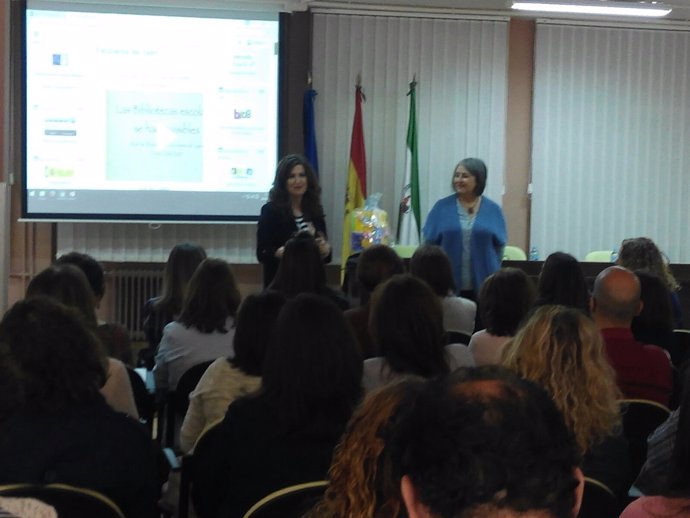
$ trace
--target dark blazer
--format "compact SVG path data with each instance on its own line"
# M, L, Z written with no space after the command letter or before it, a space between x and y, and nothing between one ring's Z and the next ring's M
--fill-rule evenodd
M268 286L275 276L280 261L275 256L276 250L282 246L298 231L293 217L286 215L272 202L268 202L262 207L257 229L257 242L256 255L258 260L263 266L263 277L264 287ZM304 219L312 223L317 232L321 233L327 239L326 225L324 218L307 219L307 214ZM330 263L332 253L323 260Z

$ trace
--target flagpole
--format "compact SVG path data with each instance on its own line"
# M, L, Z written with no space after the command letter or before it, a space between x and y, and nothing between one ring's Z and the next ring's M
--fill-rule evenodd
M421 243L420 234L421 221L420 212L417 143L416 116L416 73L409 85L409 90L407 94L410 98L408 130L406 137L406 155L404 180L400 199L398 224L396 238L398 245L409 246L417 246Z

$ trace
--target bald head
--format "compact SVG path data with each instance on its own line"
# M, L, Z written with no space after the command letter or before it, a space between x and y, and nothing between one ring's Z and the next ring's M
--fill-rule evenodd
M632 320L640 311L642 307L640 299L640 285L639 280L635 274L629 270L620 266L612 266L603 270L596 278L592 295L592 315L597 319L605 318L621 327L629 327Z

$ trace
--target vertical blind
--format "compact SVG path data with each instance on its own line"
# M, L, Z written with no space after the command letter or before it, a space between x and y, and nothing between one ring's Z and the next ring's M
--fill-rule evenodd
M571 26L539 23L536 32L532 175L531 245L537 247L543 256L553 251L563 250L581 259L591 250L613 250L626 237L647 236L654 240L673 262L690 263L688 224L690 217L690 152L687 145L690 129L690 32L669 30Z
M313 84L318 93L315 104L317 137L324 208L335 261L340 257L345 187L348 168L356 78L359 73L367 101L363 107L364 136L367 155L369 193L383 193L381 207L388 212L393 233L397 222L397 210L404 172L405 140L409 113L408 84L415 75L417 82L417 119L422 220L436 199L451 193L450 185L453 168L462 157L475 156L485 160L490 171L486 195L501 203L505 157L507 34L507 20L416 19L403 17L346 15L321 13L314 15L312 68ZM58 254L75 249L87 252L104 261L164 261L170 249L178 242L189 241L202 244L210 255L221 257L235 263L255 262L254 250L256 225L187 225L165 224L158 226L130 223L59 223L58 228Z

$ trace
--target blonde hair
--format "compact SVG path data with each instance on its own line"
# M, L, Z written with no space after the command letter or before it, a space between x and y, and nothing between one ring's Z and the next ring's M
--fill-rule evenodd
M391 383L368 394L364 400L355 411L347 426L342 438L335 450L333 460L329 472L329 484L323 499L307 516L311 518L396 518L403 507L398 488L399 482L393 480L390 463L384 451L392 424L403 401L413 395L423 384L423 379L410 376Z
M615 373L605 356L601 335L591 319L576 309L553 305L547 305L539 308L505 347L502 354L502 364L516 372L519 376L537 383L547 390L564 417L566 424L575 435L578 444L583 454L599 443L620 425L620 414L618 400L622 397L615 380Z

